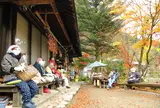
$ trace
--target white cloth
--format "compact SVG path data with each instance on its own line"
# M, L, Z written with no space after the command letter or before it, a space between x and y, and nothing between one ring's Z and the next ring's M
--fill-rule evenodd
M63 81L64 79L64 84L65 86L69 86L69 82L67 77L62 73L61 73Z
M16 71L20 71L20 72L24 71L24 67L22 66L17 66L19 67L15 67L14 70Z
M63 77L65 86L69 86L69 82L67 78L65 77Z

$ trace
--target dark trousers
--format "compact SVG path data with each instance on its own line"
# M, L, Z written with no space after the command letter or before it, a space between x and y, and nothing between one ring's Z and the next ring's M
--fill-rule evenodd
M139 79L130 80L129 78L128 83L128 84L137 83L141 82L140 81Z
M60 82L59 78L55 78L55 83L56 87L59 87L60 83Z
M24 103L27 102L31 101L33 97L34 97L38 90L38 86L37 85L34 81L30 80L31 81L25 82L23 81L15 85L19 88L19 90L22 95L22 100Z

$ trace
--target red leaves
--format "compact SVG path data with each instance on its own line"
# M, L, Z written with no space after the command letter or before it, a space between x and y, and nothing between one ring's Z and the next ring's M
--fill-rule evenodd
M92 102L90 98L89 97L88 93L87 93L85 89L85 91L81 89L77 94L75 98L75 103L74 103L70 106L66 108L86 108L87 105L92 104Z
M86 108L90 106L90 107L94 106L98 106L100 103L100 101L99 100L95 100L90 97L91 93L90 95L91 91L91 89L81 88L79 92L78 92L73 100L72 104L66 108Z
M122 59L123 57L125 67L129 69L131 66L132 68L130 61L131 57L126 49L124 45L122 45L120 46L121 54Z
M84 53L83 56L86 58L88 58L89 54L88 53Z
M54 53L52 54L57 54L58 52L58 48L57 43L55 38L49 34L48 37L49 41L48 39L48 49Z
M79 62L83 65L87 65L87 62Z

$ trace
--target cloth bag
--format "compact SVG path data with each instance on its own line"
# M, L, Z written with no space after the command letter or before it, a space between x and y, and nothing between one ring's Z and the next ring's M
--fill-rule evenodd
M19 83L23 81L18 79L17 80L11 81L6 83L6 85L14 85Z
M23 72L17 72L17 77L24 81L29 81L30 80L37 75L38 71L33 65L30 65L26 67Z
M14 75L16 74L11 74L9 75L5 75L3 78L3 82L5 83L19 79Z
M45 76L42 77L48 82L52 82L54 80L53 77Z
M35 77L32 78L33 81L37 84L42 83L46 83L47 81L43 78L39 72L38 72Z

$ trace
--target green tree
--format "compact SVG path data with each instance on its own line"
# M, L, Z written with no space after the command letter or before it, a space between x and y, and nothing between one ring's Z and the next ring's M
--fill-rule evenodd
M113 38L117 33L120 28L121 28L122 20L116 19L117 15L118 14L110 14L111 9L112 11L113 5L112 7L113 3L114 0L76 0L77 15L80 34L81 43L82 51L84 51L95 57L95 60L100 60L103 54L108 52L112 50L113 48L111 43Z

